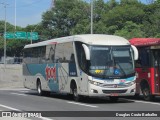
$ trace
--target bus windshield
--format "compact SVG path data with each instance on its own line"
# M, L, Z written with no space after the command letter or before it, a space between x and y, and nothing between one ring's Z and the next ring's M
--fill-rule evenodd
M89 73L94 76L96 77L105 78L116 78L127 77L130 75L135 73L134 68L133 52L130 46L120 46L122 47L116 46L90 46L91 59L90 60Z

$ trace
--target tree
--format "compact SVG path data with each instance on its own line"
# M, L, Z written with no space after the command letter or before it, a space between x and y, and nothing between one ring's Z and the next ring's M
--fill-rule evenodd
M117 1L115 0L110 0L109 2L108 0L107 7L108 9L106 10L111 10L115 7L119 5Z
M141 30L142 25L136 25L138 24L131 22L133 21L128 21L124 24L126 25L120 30L116 30L115 35L121 36L127 38L125 39L130 39L136 37L145 37L145 33Z
M159 22L160 16L160 3L156 2L155 3L147 5L144 10L145 10L145 14L146 12L143 22L144 27L143 30L146 34L147 36L145 37L156 37L160 35L158 35L160 32L160 20Z
M89 21L85 20L88 19L89 13L90 13L88 5L84 1L80 0L69 0L71 1L63 0L55 0L55 7L43 14L43 17L42 24L45 30L43 31L47 34L52 38L65 36L69 36L69 35L78 33L82 30L78 30L77 32L77 28L80 29L82 29L83 31L87 31L88 27L83 27L79 24L81 24L81 22L85 24L85 23ZM84 30L85 29L87 30Z
M7 56L20 56L22 53L21 52L24 46L24 45L28 43L28 41L20 40L10 39L8 40L7 38L6 43L6 48ZM0 57L3 56L4 46L4 39L3 34L4 36L4 27L5 21L0 21L0 34L1 32L0 41ZM15 30L15 26L10 24L10 23L7 22L6 25L6 32L15 32ZM16 28L17 28L16 30L19 31L23 30L22 29L21 27L17 26Z
M109 29L111 25L112 26L116 26L117 31L118 30L120 30L125 26L125 22L129 21L133 21L134 23L141 24L143 20L143 18L145 14L144 10L143 9L143 5L141 3L134 1L136 0L129 1L131 0L125 0L121 1L121 4L117 5L117 6L110 10L104 15L103 20L103 21L106 25L106 26L108 29L109 34L114 34L115 31ZM128 2L125 2L126 1Z

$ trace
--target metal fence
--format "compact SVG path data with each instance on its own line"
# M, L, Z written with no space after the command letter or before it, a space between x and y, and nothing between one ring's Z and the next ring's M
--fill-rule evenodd
M21 64L23 62L23 58L21 57L6 57L6 64ZM4 64L4 57L2 57L4 56L0 57L0 64Z

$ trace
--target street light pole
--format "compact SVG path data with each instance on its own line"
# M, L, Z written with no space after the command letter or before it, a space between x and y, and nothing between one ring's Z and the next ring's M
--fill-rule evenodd
M30 34L31 38L31 45L32 43L32 31L33 33L32 29Z
M4 66L6 69L6 6L9 4L4 3L0 3L4 5L5 13L5 19L4 32Z
M31 39L31 45L33 42L33 38L32 40L33 34L33 32L36 30L37 26L41 23L39 23L35 26L34 30L31 30L31 35L30 33Z
M91 4L90 2L91 6L91 34L93 34L93 0L91 0Z
M6 69L6 4L4 5L5 11L5 24L4 35L5 33L4 42L4 66Z
M17 5L16 0L15 1L15 32L16 30L16 13L17 15L16 10L16 3Z

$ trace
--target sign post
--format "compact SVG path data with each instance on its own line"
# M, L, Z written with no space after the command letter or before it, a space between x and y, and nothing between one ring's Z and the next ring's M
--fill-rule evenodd
M39 33L35 32L30 31L32 32L27 32L27 36L28 40L31 40L31 45L32 43L33 40L38 40L39 36L38 38L38 34Z

